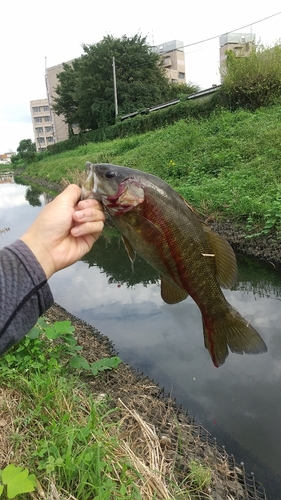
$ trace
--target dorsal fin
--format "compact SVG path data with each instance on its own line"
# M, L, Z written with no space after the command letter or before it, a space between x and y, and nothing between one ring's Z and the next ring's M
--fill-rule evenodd
M198 219L202 222L202 218L201 217L195 208L187 202L187 201L183 196L178 193L177 193L178 195L189 209L196 215Z
M218 281L221 287L226 288L231 288L234 284L237 278L237 264L235 254L232 248L226 239L214 232L206 225L202 224L204 230L209 244L214 256L216 272L215 274Z

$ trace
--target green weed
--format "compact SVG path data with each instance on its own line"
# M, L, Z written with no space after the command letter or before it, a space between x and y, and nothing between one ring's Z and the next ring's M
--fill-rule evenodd
M212 476L210 468L203 465L198 462L199 461L192 460L190 464L190 474L189 478L192 486L197 490L199 489L203 491L209 488L211 483L211 478Z
M12 387L11 392L17 391L20 395L13 427L14 431L7 437L8 446L15 450L8 455L16 455L18 462L28 464L29 469L10 463L2 471L0 477L0 495L5 494L8 499L34 490L38 484L33 474L29 474L28 470L33 471L45 490L49 490L49 486L54 480L57 491L68 491L78 499L99 498L103 500L111 498L119 498L140 500L140 496L135 485L130 465L123 458L116 464L116 450L119 444L110 429L114 425L110 415L118 410L110 408L107 396L93 398L78 378L79 373L74 368L87 370L96 375L102 371L116 368L122 361L117 357L105 358L89 364L86 359L79 355L80 348L74 336L74 329L69 321L57 322L50 326L42 317L20 344L12 349L2 358L0 366L1 389Z
M31 368L39 372L58 369L58 363L63 364L69 363L72 368L81 370L86 370L91 372L95 375L102 371L113 369L118 367L121 362L120 358L116 356L109 358L104 358L94 362L90 363L82 356L78 353L83 349L77 343L74 333L74 329L70 321L56 322L52 325L49 325L44 318L40 318L37 324L25 337L19 345L12 348L4 357L0 365L0 376L6 374L12 379L16 378L19 374L23 375L30 372Z
M6 495L8 499L13 499L22 493L26 493L34 491L37 484L35 476L32 473L30 476L28 469L23 469L12 464L10 464L3 469L0 473L0 497L1 497L6 486Z

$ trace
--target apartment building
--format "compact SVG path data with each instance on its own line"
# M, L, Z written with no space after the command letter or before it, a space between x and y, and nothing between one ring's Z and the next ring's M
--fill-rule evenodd
M47 96L48 101L50 109L53 127L54 137L54 142L56 143L64 140L69 139L68 126L65 122L64 116L55 114L53 108L54 98L58 96L55 90L59 83L57 76L63 69L63 63L47 68L46 69L45 77ZM67 63L70 64L71 60Z
M186 83L185 72L185 57L183 49L183 42L177 40L173 40L153 47L153 50L160 55L163 59L163 63L166 73L167 79L172 83Z
M36 144L36 149L38 152L46 150L47 146L54 143L53 128L48 98L33 100L30 103L30 108L33 128L35 144Z
M223 35L219 37L220 49L220 59L221 81L223 78L222 74L225 68L226 52L230 50L233 51L236 57L247 57L255 45L255 34L249 33L228 33Z
M54 98L57 96L55 89L59 82L57 76L63 69L63 65L62 63L52 67L46 68L45 78L47 98L30 101L30 106L35 142L37 151L44 151L48 145L53 144L68 139L69 136L68 131L68 125L65 123L63 115L58 116L53 109ZM78 133L78 130L74 132Z

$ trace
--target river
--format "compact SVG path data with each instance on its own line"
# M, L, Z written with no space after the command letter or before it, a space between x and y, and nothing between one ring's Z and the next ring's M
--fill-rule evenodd
M133 271L118 234L107 229L88 255L83 260L53 276L50 281L55 301L76 316L92 325L112 340L122 360L142 371L157 382L185 409L215 437L220 445L225 445L227 452L234 455L237 462L244 461L247 472L253 471L266 489L269 500L281 499L281 434L280 430L281 410L281 283L280 270L249 258L238 256L239 274L237 283L231 291L224 291L226 298L259 332L268 346L268 352L257 356L230 354L223 366L215 368L203 343L201 312L191 298L172 306L164 303L161 298L157 273L141 260L137 259ZM0 228L9 227L10 231L1 235L0 246L8 245L22 234L48 199L48 195L40 194L39 190L0 179Z

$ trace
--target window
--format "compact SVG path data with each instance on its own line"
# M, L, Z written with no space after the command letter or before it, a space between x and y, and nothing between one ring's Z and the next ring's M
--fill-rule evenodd
M40 112L41 111L41 107L34 107L32 108L33 112Z
M46 138L48 143L54 142L53 141L53 137L50 136Z
M35 123L43 122L42 121L42 117L35 117L34 121L35 119Z
M39 143L45 143L45 138L43 137L39 137L38 140Z
M49 106L43 106L43 111L49 111Z
M178 78L180 79L184 79L185 77L185 73L181 72L178 73Z
M52 126L46 126L45 129L46 134L47 133L52 131Z
M35 129L36 133L43 133L43 127L36 127Z
M45 116L44 119L45 122L47 122L51 121L51 117L49 116Z
M172 64L170 56L165 56L167 57L164 57L163 63L165 67L169 66L173 65Z

